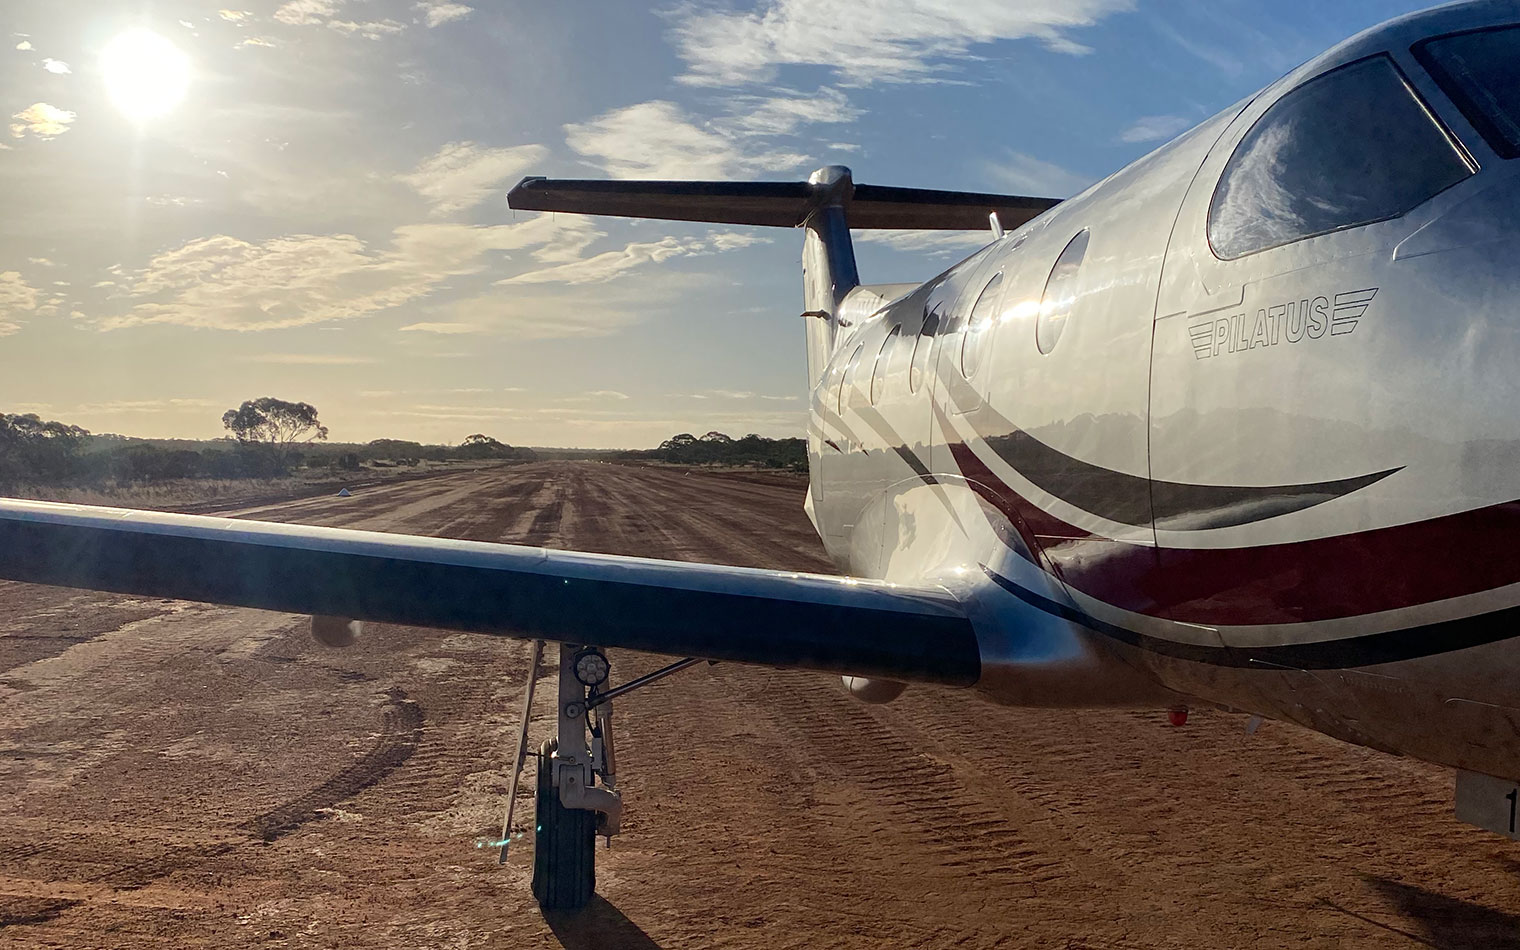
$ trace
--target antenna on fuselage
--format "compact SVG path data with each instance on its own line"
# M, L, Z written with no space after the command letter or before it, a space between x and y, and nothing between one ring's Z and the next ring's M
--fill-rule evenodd
M991 230L995 241L1002 238L1006 232L999 218L998 212L994 211L989 213L989 222Z

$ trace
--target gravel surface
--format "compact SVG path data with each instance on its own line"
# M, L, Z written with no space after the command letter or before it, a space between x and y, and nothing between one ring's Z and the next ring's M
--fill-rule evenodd
M914 689L887 708L855 704L830 677L722 665L685 672L617 703L619 783L625 794L624 834L599 855L599 899L580 916L544 918L530 898L531 835L501 867L486 843L498 834L528 647L512 640L376 625L346 651L317 647L302 617L0 583L0 947L704 947L1355 948L1520 948L1520 847L1452 820L1449 772L1345 745L1273 722L1247 736L1244 716L1196 711L1185 728L1168 728L1165 712L1015 710L995 707L963 692ZM803 481L785 476L718 475L587 462L556 462L464 473L242 511L250 517L773 568L830 570L801 509ZM614 681L654 668L662 658L614 653ZM534 737L551 734L549 679L535 711Z

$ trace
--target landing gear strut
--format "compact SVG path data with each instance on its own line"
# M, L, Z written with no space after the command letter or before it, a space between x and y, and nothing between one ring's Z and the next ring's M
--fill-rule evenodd
M602 691L611 669L604 654L596 649L561 644L557 704L557 737L543 743L538 753L533 894L545 910L575 910L587 904L595 888L595 836L610 838L618 833L622 799L617 791L610 704ZM502 838L501 861L505 859L510 840L516 789L527 747L527 735L538 656L543 644L535 642Z
M538 752L533 893L544 910L578 910L590 900L595 886L595 836L610 838L619 832L622 802L616 787L616 769L612 729L612 699L704 661L687 658L613 688L607 688L611 666L600 648L561 644L557 687L557 737L543 743ZM528 733L535 682L544 641L534 641L501 840L500 861L505 862L510 841L517 786L528 750Z

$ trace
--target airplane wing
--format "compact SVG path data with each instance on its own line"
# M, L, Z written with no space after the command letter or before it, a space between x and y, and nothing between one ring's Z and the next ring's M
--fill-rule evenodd
M531 547L133 510L0 499L0 579L343 618L632 649L650 652L963 687L976 681L981 670L976 640L962 605L944 588L915 589L841 577L561 551Z

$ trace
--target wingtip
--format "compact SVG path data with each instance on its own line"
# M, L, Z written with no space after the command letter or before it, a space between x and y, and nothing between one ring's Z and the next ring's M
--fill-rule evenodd
M546 176L527 176L520 180L507 194L507 201L509 208L516 210L534 210L522 207L518 202L522 197L532 189L535 182L547 181Z

